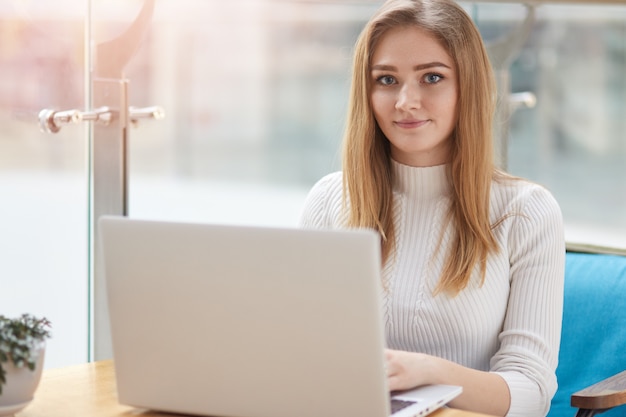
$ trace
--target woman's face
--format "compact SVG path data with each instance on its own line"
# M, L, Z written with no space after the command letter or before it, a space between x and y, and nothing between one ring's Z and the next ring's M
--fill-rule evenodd
M413 166L432 166L444 164L449 161L451 135L456 125L458 93L457 76L454 62L447 52L433 36L420 28L409 26L394 28L386 32L380 39L372 57L371 70L372 83L371 100L375 118L381 130L390 142L392 159L403 164Z

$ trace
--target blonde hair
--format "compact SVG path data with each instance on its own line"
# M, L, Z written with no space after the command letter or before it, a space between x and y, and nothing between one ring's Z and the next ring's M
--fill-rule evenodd
M444 291L455 294L467 286L475 266L479 266L482 280L484 279L488 254L499 251L489 220L489 201L491 181L497 174L493 159L492 125L496 96L496 88L491 66L479 32L467 13L452 0L388 0L369 21L361 33L355 47L350 98L346 130L344 136L343 161L344 202L349 202L348 227L376 229L381 235L383 261L387 261L395 250L396 231L393 221L393 180L389 143L375 121L370 101L371 81L371 59L379 40L391 28L414 25L433 35L447 51L455 63L458 83L458 122L452 134L451 154L448 175L452 184L453 194L450 216L456 231L456 237L447 258L436 292Z

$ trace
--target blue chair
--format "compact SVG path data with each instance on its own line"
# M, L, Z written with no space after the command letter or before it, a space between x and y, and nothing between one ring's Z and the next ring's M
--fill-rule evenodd
M626 403L626 256L568 252L566 256L565 291L562 336L557 377L559 388L552 402L549 417L576 417L590 416L606 411L605 416L626 416L626 407L617 407Z

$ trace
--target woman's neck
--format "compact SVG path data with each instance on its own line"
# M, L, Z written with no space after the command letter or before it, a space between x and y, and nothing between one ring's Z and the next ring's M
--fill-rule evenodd
M444 196L449 194L451 189L447 174L447 165L440 165L429 167L414 167L402 164L391 159L394 182L394 190L409 197L424 198L434 198Z

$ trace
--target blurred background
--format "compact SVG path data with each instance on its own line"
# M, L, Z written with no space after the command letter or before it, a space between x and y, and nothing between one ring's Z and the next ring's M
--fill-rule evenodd
M129 130L129 216L154 219L295 227L305 196L317 179L340 168L340 149L349 85L352 48L361 28L382 1L330 0L157 0L150 27L140 47L125 69L131 107L162 106L166 119L140 121ZM38 113L43 109L86 109L90 94L93 45L118 37L133 22L144 2L137 0L3 0L0 4L0 314L16 315L26 311L48 317L53 323L53 336L48 346L46 366L54 367L83 362L90 358L91 259L89 225L91 220L90 131L86 124L69 124L54 134L40 132ZM547 4L538 6L530 34L508 67L511 92L532 92L537 99L534 107L521 106L507 118L508 132L500 138L506 142L507 170L542 184L552 191L563 210L569 247L614 252L626 251L626 4L609 6L590 3L586 5ZM519 3L461 3L475 20L488 44L518 28L529 11Z

